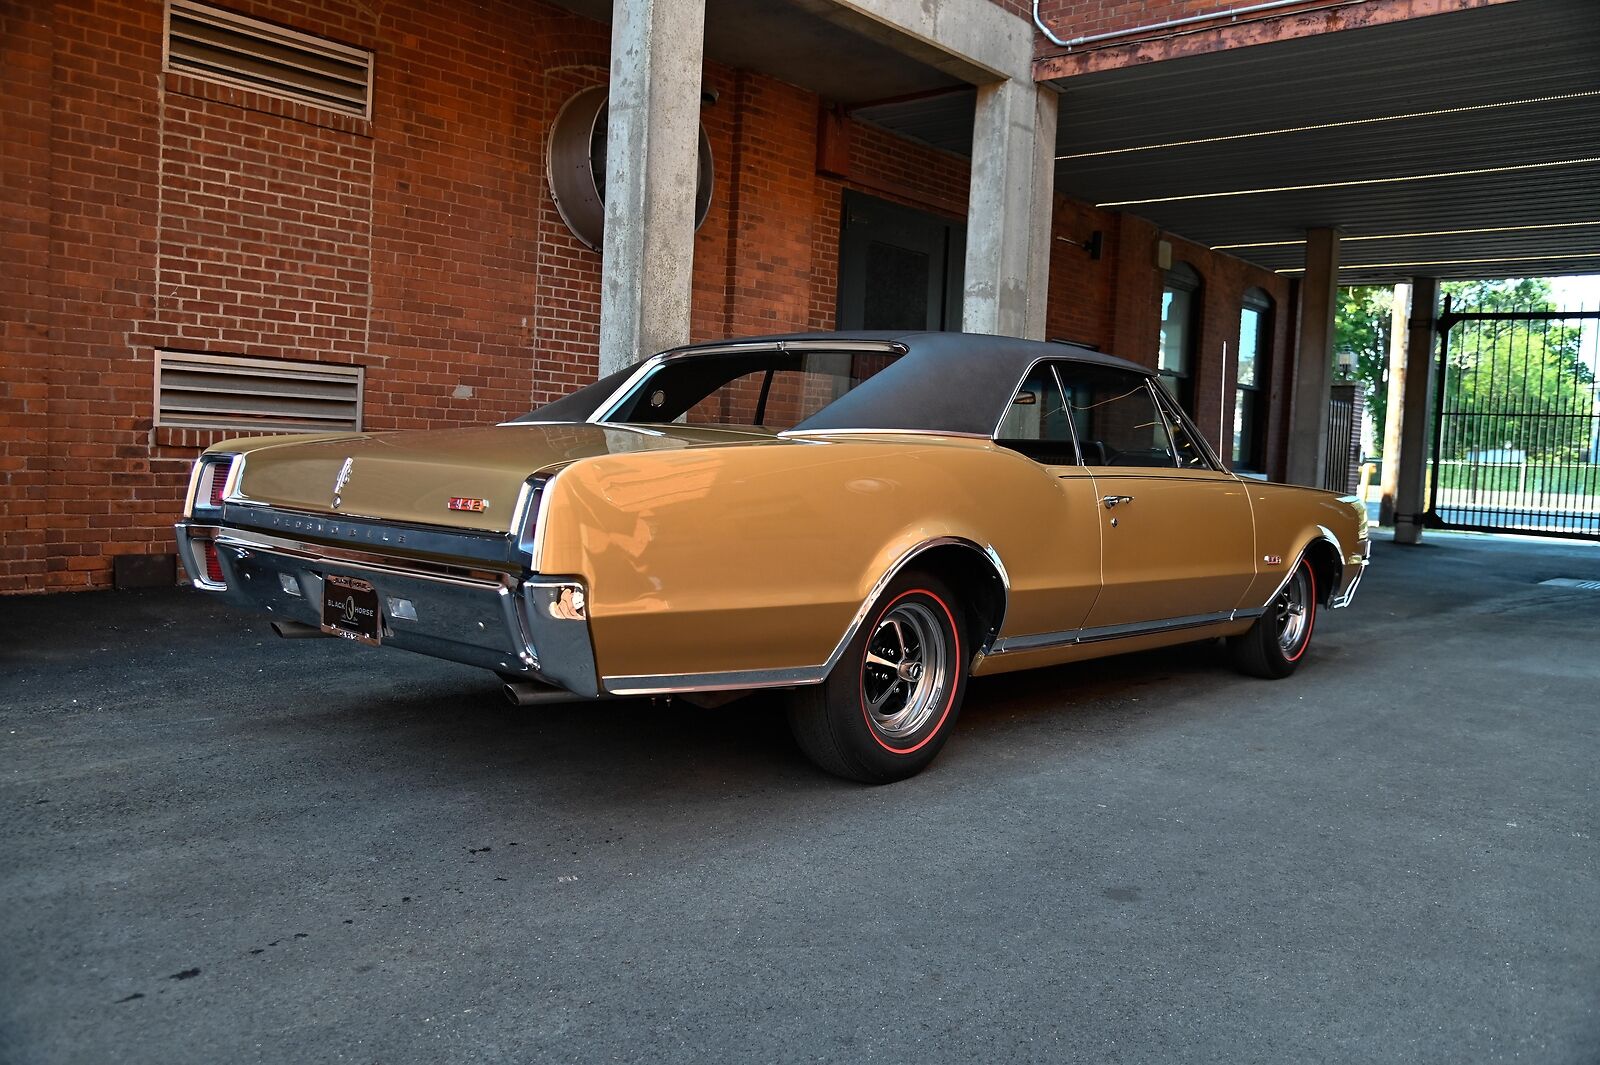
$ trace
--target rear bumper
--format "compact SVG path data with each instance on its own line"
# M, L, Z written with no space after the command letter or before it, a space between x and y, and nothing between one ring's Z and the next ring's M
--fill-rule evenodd
M1353 598L1370 561L1371 542L1368 538L1357 542L1356 550L1343 560L1341 587L1330 596L1329 606L1332 610L1347 607Z
M551 684L588 698L600 694L589 626L582 614L584 587L576 578L506 573L350 549L268 534L258 530L185 521L176 525L179 553L190 575L206 573L199 551L206 542L214 544L224 579L222 586L198 576L193 583L239 607L280 619L320 627L323 577L330 574L363 579L376 587L382 612L382 643L390 646Z

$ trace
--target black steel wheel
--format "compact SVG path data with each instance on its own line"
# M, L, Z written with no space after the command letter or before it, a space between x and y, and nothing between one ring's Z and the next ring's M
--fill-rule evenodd
M968 636L961 609L944 582L931 574L909 573L898 575L878 598L825 682L796 691L790 701L789 720L798 745L816 765L838 776L867 783L888 783L914 775L931 762L943 745L959 713L967 681Z
M1272 679L1288 676L1296 669L1309 647L1316 619L1318 597L1315 573L1308 559L1302 556L1285 584L1250 630L1239 636L1230 638L1229 645L1236 668L1249 675Z

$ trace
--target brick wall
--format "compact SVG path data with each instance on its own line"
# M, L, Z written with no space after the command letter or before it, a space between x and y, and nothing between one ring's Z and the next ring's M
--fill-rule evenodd
M45 585L47 514L50 509L48 394L52 213L51 207L53 27L48 10L17 3L0 5L0 66L6 82L6 115L0 127L0 181L7 193L0 197L0 229L3 234L4 259L0 266L0 299L8 312L0 316L0 490L5 501L0 507L0 591Z
M1287 417L1296 294L1293 284L1279 275L1165 232L1145 220L1129 214L1117 217L1117 251L1114 259L1112 352L1155 367L1159 343L1160 301L1166 272L1158 266L1158 247L1163 240L1171 245L1172 262L1185 262L1200 275L1202 286L1198 299L1196 348L1194 356L1194 403L1191 415L1216 450L1226 458L1230 455L1240 317L1245 291L1253 286L1267 293L1274 303L1271 319L1271 346L1267 358L1268 419L1265 428L1268 473L1281 477L1287 438Z
M561 106L577 91L607 80L609 28L531 0L453 0L431 5L340 0L235 0L230 7L375 51L373 118L369 123L161 72L160 0L62 0L0 7L0 58L8 101L0 163L9 193L0 204L5 230L0 408L0 592L106 587L114 554L167 552L192 457L217 434L152 428L153 351L163 347L365 365L367 429L429 428L502 418L568 392L595 376L601 257L566 230L546 188L543 139ZM837 297L841 201L848 188L957 220L966 213L968 161L848 121L848 162L818 172L819 99L767 77L710 65L704 82L718 97L701 110L718 172L709 215L696 234L691 331L695 339L833 327ZM1058 199L1054 233L1076 241L1103 232L1101 260L1061 240L1053 245L1049 333L1151 362L1160 282L1149 224ZM1251 283L1287 301L1285 283L1223 256L1185 247L1207 284L1200 366L1201 403L1222 402L1228 384L1206 367L1237 324L1237 296ZM1279 351L1286 350L1289 314L1278 315Z

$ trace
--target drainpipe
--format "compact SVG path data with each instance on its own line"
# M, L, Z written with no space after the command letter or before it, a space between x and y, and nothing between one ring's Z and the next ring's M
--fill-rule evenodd
M1210 13L1185 17L1137 27L1077 37L1069 40L1058 37L1043 19L1040 10L1041 0L1033 0L1033 21L1040 32L1054 44L1069 49L1116 38L1159 32L1201 22L1224 20L1235 20L1240 17L1305 3L1309 0L1273 0Z

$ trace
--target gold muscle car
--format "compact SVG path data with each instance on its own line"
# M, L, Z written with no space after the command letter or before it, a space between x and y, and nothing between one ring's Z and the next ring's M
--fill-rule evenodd
M783 336L688 347L659 354L509 423L440 431L279 436L225 441L197 460L177 543L195 586L272 617L282 636L328 636L433 655L498 672L513 702L671 694L710 704L762 687L790 690L790 722L801 748L825 770L864 782L902 779L929 764L955 725L968 678L1222 636L1245 673L1286 677L1306 655L1319 608L1347 605L1369 559L1365 510L1352 498L1231 475L1148 369L1081 348L980 335L860 333Z

